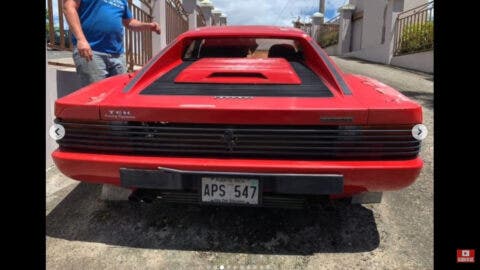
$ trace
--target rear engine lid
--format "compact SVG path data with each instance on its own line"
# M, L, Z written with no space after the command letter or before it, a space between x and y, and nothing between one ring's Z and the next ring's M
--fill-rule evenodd
M251 59L247 58L243 59L221 58L204 58L197 61L183 69L174 80L175 83L201 83L224 84L281 84L298 85L302 82L290 64L284 58Z
M206 58L195 61L183 61L140 91L139 95L196 96L232 96L255 97L334 97L331 88L311 69L304 63L296 61L288 62L284 59L224 59Z
M226 124L309 125L361 125L367 122L367 108L358 103L354 96L342 96L326 81L305 63L301 61L287 61L283 59L239 59L204 58L196 61L182 60L144 86L126 93L120 92L113 94L103 101L100 108L100 116L102 120L143 121L179 123Z

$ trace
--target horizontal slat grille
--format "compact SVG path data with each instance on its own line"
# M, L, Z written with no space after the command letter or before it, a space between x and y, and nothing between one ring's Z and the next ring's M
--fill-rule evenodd
M382 127L346 126L273 126L217 125L198 125L133 122L70 122L58 120L55 121L65 127L65 137L58 141L59 145L64 149L91 152L131 154L135 155L229 157L283 158L298 159L405 159L412 158L418 155L421 143L411 136L411 127L405 126L392 128Z

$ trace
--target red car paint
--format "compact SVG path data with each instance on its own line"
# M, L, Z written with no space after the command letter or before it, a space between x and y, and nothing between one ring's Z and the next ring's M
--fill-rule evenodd
M301 80L294 71L286 60L281 58L261 59L247 59L217 58L215 59L209 58L199 60L184 70L175 78L175 83L233 83L238 84L243 83L266 84L301 84ZM218 72L219 69L226 70L223 72Z
M332 123L321 123L320 118L350 118L351 122L339 120L338 125L390 126L394 125L411 126L422 123L422 107L387 85L367 77L343 73L330 58L328 64L314 46L311 38L302 31L292 28L257 26L229 26L225 27L207 27L187 32L181 35L137 73L120 75L92 84L56 101L55 108L55 117L65 120L95 121L102 120L207 124L286 125L284 126L307 125L318 126ZM246 99L226 98L215 98L208 96L140 95L143 89L182 62L181 55L192 39L217 37L287 38L296 40L304 49L305 63L323 82L333 94L332 98L314 97L305 98L291 97L258 97ZM423 163L419 157L405 160L304 160L237 158L185 157L149 156L74 152L57 149L52 155L57 166L65 175L80 181L120 185L119 167L155 169L159 167L165 167L182 170L264 173L319 173L342 174L344 178L344 192L331 197L343 197L366 191L384 191L401 189L413 183L420 172ZM234 84L243 83L266 84L300 84L299 78L284 59L240 59L203 58L187 68L175 79L178 84L187 82ZM118 116L111 112L128 112L128 117ZM345 93L339 75L351 92ZM215 72L234 74L216 77ZM238 73L249 73L255 76L245 77Z

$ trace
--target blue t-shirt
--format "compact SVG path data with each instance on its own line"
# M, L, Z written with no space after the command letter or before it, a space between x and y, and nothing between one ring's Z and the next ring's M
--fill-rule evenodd
M128 7L126 0L81 0L78 12L83 32L93 51L115 54L120 54L124 52L123 41L124 31L122 21L122 19L129 19L133 17ZM77 41L73 36L72 41L76 47Z

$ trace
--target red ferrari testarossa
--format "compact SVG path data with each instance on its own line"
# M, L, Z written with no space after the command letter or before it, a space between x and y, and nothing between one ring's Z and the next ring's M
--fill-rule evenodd
M59 170L67 176L80 181L115 185L133 190L131 198L146 201L159 198L166 201L259 206L282 206L286 204L300 204L316 198L353 198L354 202L378 202L382 192L404 188L413 183L419 174L423 164L419 154L421 141L414 138L415 125L423 123L421 106L385 84L364 76L343 73L313 39L299 29L268 26L226 26L201 28L182 34L136 73L120 75L94 83L56 101L55 107L56 123L65 127L65 136L58 140L59 148L51 154Z

